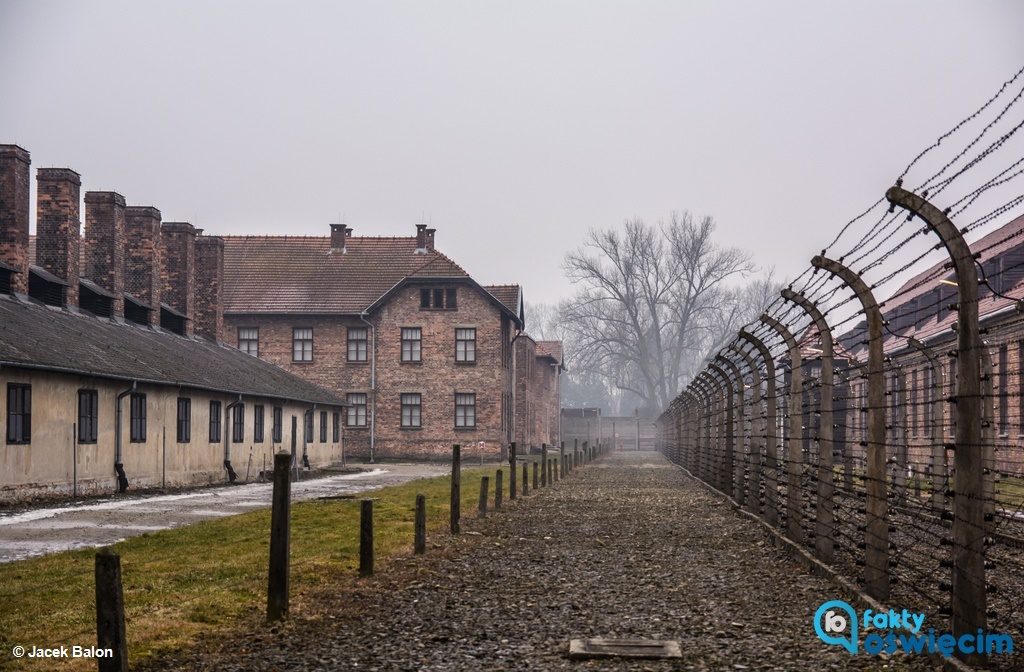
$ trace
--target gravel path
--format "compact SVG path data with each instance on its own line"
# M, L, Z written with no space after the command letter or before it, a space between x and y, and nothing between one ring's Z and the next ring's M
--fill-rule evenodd
M885 660L822 645L810 624L814 610L825 600L846 598L826 580L811 575L765 540L764 533L653 452L614 454L484 520L464 519L462 537L433 539L427 557L392 560L371 580L346 579L334 593L300 597L289 622L272 630L257 623L257 617L241 632L150 663L147 669L204 670L671 670L789 670L936 669L934 662L922 657ZM681 661L569 660L566 656L570 637L676 638L685 656Z

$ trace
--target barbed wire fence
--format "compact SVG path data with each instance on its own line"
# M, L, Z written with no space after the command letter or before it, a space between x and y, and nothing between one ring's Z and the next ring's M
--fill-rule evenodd
M744 326L729 345L707 358L706 366L658 417L658 446L668 457L731 498L879 602L926 613L930 627L958 635L986 631L1024 634L1024 392L1024 215L1024 165L1024 67L983 104L915 157L897 177L885 196L839 227L838 234L755 322ZM987 664L1012 665L1006 656Z

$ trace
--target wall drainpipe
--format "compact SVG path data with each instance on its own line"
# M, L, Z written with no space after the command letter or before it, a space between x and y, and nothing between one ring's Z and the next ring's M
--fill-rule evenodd
M308 457L308 446L315 438L312 434L312 429L315 425L316 419L316 413L317 405L313 404L310 411L310 421L309 425L311 429L311 433L308 442L306 439L305 426L303 430L303 446L302 463L304 468L311 471L311 468Z
M114 466L118 482L118 492L123 494L127 490L129 483L125 473L122 459L123 431L122 426L123 417L122 402L123 398L133 393L137 388L137 381L132 381L131 387L124 390L117 395L116 400L115 447L115 461Z
M374 463L375 455L375 427L376 405L376 330L374 325L365 319L366 312L359 315L361 321L365 323L370 330L371 337L370 350L371 382L370 381L371 400L370 419L369 417L370 427L369 463Z
M243 404L242 397L240 393L237 399L233 402L227 405L225 409L224 434L224 460L223 465L226 470L228 475L229 483L234 483L237 479L237 475L231 464L230 444L231 444L233 430L232 413L233 409Z

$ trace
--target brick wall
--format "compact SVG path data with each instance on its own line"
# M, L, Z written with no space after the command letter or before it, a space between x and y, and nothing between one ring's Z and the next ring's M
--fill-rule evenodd
M112 301L112 311L114 316L123 316L124 269L125 259L125 198L116 192L87 192L85 196L86 212L84 247L85 251L84 259L85 265L82 275L115 295Z
M40 168L37 173L37 229L36 264L53 274L67 281L66 298L68 305L78 305L80 249L80 191L81 179L77 171L61 168Z
M161 251L161 213L157 208L149 206L128 206L125 211L127 246L125 262L125 291L141 301L148 304L152 309L149 315L150 323L159 325L160 320L160 305L162 289L162 281L160 269L163 262Z
M182 222L166 222L161 225L161 253L163 260L163 265L161 270L162 282L161 292L164 302L176 310L186 315L189 319L186 323L186 334L192 334L195 326L195 240L198 232L191 224Z
M29 230L30 186L29 180L30 156L28 151L15 145L0 145L0 261L14 267L19 271L11 279L13 291L24 294L28 292L28 252Z
M376 330L377 382L376 417L376 456L380 458L408 458L447 459L452 443L462 443L466 455L476 456L482 441L484 454L491 457L500 455L508 443L507 423L503 424L503 398L511 399L511 369L509 349L502 347L502 334L509 338L510 331L502 328L503 314L485 297L466 285L458 285L458 310L419 310L419 288L411 285L402 289L368 319ZM244 316L228 314L225 318L226 342L237 346L239 328L259 328L259 356L338 394L365 393L368 399L367 427L345 427L346 452L352 456L369 456L370 441L369 418L373 408L369 351L366 362L348 362L348 327L365 328L366 324L356 317L330 316ZM455 358L455 327L476 328L476 364L456 364ZM401 327L419 327L422 331L422 363L401 363ZM422 426L418 429L401 428L401 393L420 393L422 401ZM455 429L455 392L475 394L476 428ZM292 358L293 328L313 329L313 361L296 363ZM368 351L374 342L373 332L368 333Z
M218 342L223 340L224 330L223 306L224 264L224 242L222 238L214 236L199 236L195 243L195 304L194 329L197 334Z

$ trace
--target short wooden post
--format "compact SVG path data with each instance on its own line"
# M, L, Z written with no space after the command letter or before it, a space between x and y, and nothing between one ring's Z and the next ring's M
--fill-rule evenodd
M559 474L561 465L561 461L558 458L554 458L554 466L553 471L555 483L559 481Z
M539 468L538 462L534 461L532 464L532 477L533 481L532 486L535 491L539 488Z
M124 603L121 576L120 556L105 548L95 555L95 591L97 642L97 647L111 650L113 655L108 658L98 658L98 668L100 672L127 672L128 668L127 648L125 630Z
M522 466L522 493L525 497L528 493L528 463L524 462Z
M374 569L374 544L373 521L373 499L362 499L361 504L360 527L360 560L359 575L365 577L372 576Z
M542 443L541 464L541 486L547 487L549 476L548 465L548 447L546 443Z
M274 454L274 466L269 567L268 580L267 621L273 622L286 617L288 612L289 600L290 490L290 473L292 457L288 452Z
M509 453L509 465L510 469L509 484L509 496L510 500L515 500L517 495L517 486L516 481L517 471L517 451L515 442L511 442Z
M489 476L482 476L480 482L480 490L478 504L478 517L485 517L487 512L489 492Z
M461 448L459 444L453 444L450 504L450 530L452 534L460 534L460 529L461 477Z
M425 495L420 494L416 496L416 504L414 524L414 554L421 555L425 553L426 547L426 518Z
M497 469L495 476L495 501L494 506L495 510L500 509L502 505L503 493L503 470Z
M554 476L553 472L555 460L552 458L548 458L547 463L548 485L552 485L554 481Z

